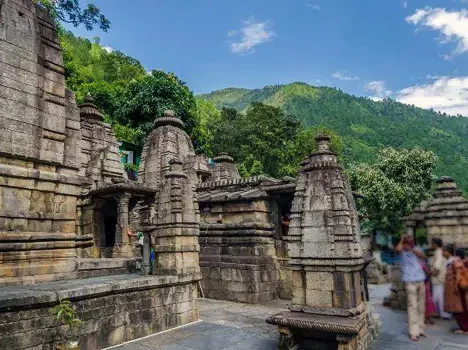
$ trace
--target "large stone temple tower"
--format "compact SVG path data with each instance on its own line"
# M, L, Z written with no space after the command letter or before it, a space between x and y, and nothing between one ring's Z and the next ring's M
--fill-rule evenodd
M34 283L72 276L76 268L77 249L83 242L76 236L76 202L81 190L80 167L80 116L72 93L66 89L62 54L55 27L46 13L36 6L32 1L20 0L1 0L0 5L0 198L0 285Z

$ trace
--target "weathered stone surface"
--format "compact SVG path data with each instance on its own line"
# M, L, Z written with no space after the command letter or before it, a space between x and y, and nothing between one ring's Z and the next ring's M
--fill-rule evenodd
M166 111L163 115L155 120L155 128L148 136L143 149L139 173L139 182L144 183L149 186L158 187L163 180L165 175L170 169L169 161L173 158L178 158L183 164L184 171L195 185L201 178L209 173L206 159L196 156L190 138L182 128L184 124L172 111Z
M91 350L104 348L197 320L198 316L197 287L196 283L185 281L176 277L162 277L158 278L127 275L121 275L104 278L93 278L85 280L76 280L65 283L56 282L28 287L8 287L0 288L0 341L5 348L14 349L52 348L56 339L58 329L56 319L50 308L58 302L58 298L65 298L72 301L82 322L80 329L80 349Z
M233 158L226 153L220 153L217 157L213 158L214 164L211 165L211 174L210 181L218 181L228 179L239 179L240 177L239 172L234 162Z

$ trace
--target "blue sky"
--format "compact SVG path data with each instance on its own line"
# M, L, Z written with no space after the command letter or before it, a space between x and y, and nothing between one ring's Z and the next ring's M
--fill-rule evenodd
M468 0L184 0L93 0L112 23L108 33L98 31L88 32L80 28L69 28L77 34L88 37L99 36L103 45L136 58L149 70L158 69L174 72L197 94L231 86L251 88L301 81L314 85L334 86L352 94L380 99L388 96L404 102L447 112L468 115ZM84 4L91 0L80 0Z

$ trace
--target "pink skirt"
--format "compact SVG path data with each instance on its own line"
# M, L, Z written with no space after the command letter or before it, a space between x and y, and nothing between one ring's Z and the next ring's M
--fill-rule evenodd
M435 304L433 300L432 295L430 284L431 283L427 282L425 284L426 297L425 295L425 317L432 317L436 315L437 314L437 310Z

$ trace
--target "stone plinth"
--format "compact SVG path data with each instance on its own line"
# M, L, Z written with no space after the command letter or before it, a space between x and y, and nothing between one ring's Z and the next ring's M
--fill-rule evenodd
M342 168L338 163L336 154L329 150L329 136L317 136L318 151L310 155L303 163L298 178L291 213L291 222L288 235L284 238L288 243L289 264L292 270L292 299L291 312L281 315L281 321L268 319L267 322L282 325L279 332L291 334L297 344L306 344L310 348L324 349L330 346L341 349L366 349L369 343L368 321L363 281L361 277L365 262L358 219L351 190ZM339 325L353 325L353 332L343 337L343 329ZM316 323L318 318L320 321L320 333ZM304 326L307 332L303 332Z
M364 314L353 318L348 318L320 315L313 317L306 313L290 312L284 312L266 318L267 323L278 326L280 335L279 350L302 349L327 350L331 349L344 350L354 350L363 348L360 344L360 339L366 337L367 329L366 319Z
M127 274L114 276L46 283L30 286L0 288L0 342L5 349L54 349L54 344L57 340L58 327L55 315L51 312L51 308L58 303L59 298L70 300L77 311L77 315L82 321L79 331L80 337L80 350L92 350L105 348L198 320L197 284L191 276L180 277L176 276L145 277Z

